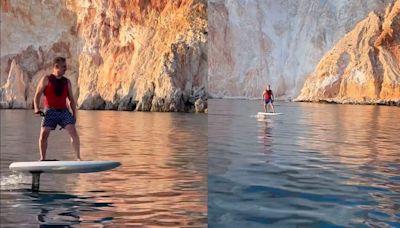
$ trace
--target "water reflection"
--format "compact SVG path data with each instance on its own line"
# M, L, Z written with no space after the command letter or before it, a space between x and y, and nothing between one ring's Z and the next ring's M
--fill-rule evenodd
M106 172L86 174L56 175L43 174L41 178L41 190L38 195L21 196L14 188L8 198L9 203L4 204L1 198L2 217L11 217L9 224L24 224L24 220L19 218L18 214L25 213L30 217L27 221L41 225L62 224L66 225L83 224L108 224L115 226L205 226L207 215L207 116L175 113L141 113L97 111L99 112L79 111L78 122L78 129L81 137L82 155L86 160L119 160L122 164L119 168ZM2 136L2 145L8 149L4 155L9 162L1 165L2 175L9 176L8 166L12 160L30 160L38 154L20 154L21 147L13 148L8 142L16 140L25 140L31 143L37 140L38 132L34 131L22 137L19 131L23 131L24 125L18 124L30 122L37 126L36 120L29 115L20 114L26 111L15 111L11 113L18 119L6 117L9 122L2 122L10 132ZM50 137L49 156L59 159L73 159L67 135L61 131L55 131ZM23 197L26 207L15 207Z
M257 101L211 100L209 104L211 112L216 106L218 111L209 115L209 122L214 124L209 130L209 136L224 139L222 146L219 141L209 138L209 164L217 164L209 169L209 227L293 227L297 226L312 227L342 227L363 226L370 227L399 226L400 188L400 161L398 133L400 129L393 121L399 119L400 111L397 107L341 105L299 103L278 103L279 110L283 115L259 119L254 116L261 109Z
M393 150L394 146L400 146L396 137L391 130L392 120L400 117L398 112L385 111L386 107L372 106L363 106L362 112L358 106L342 105L344 106L327 106L328 110L315 110L310 118L316 123L308 128L309 130L303 139L301 143L306 149L317 151L324 154L324 162L321 158L318 163L324 163L323 167L336 169L339 174L347 177L342 183L348 186L353 187L362 191L377 191L377 193L369 194L371 201L359 201L360 207L373 213L377 210L380 213L386 213L386 216L395 214L398 209L399 204L391 200L396 192L400 194L400 184L386 177L394 176L398 176L400 172L400 168L387 168L395 164L400 164L400 157L395 155L399 151ZM301 121L307 121L307 117L303 116ZM372 225L375 221L371 217ZM340 169L335 167L342 165ZM335 121L325 121L331 119Z

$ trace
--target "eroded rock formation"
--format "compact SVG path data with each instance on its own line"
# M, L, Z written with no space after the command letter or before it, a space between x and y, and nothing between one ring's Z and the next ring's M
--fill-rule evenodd
M1 1L1 12L2 27L1 40L1 106L7 108L31 108L34 90L41 77L51 72L51 61L56 56L67 56L68 66L67 77L71 79L80 109L106 109L152 111L175 111L204 112L207 106L207 5L205 0L179 0L175 1L143 0L127 1L123 0L107 1L96 0L34 1L30 6L21 0L14 1Z
M366 18L356 25L354 29L343 37L334 48L329 51L321 60L315 70L307 79L299 97L295 100L302 101L325 101L341 103L369 103L392 104L400 105L400 1L396 1L396 3L388 7L384 16L380 16L372 11Z
M215 97L231 97L260 98L263 90L269 83L279 99L292 98L298 96L307 77L313 72L321 58L330 50L348 33L354 29L357 24L368 16L370 12L374 12L378 15L384 15L387 6L398 0L350 0L332 1L300 0L296 1L288 0L258 0L248 1L210 0L209 5L209 80L209 93Z

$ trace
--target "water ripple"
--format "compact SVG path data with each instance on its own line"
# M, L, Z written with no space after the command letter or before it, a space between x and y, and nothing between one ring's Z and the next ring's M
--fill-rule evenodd
M298 103L281 103L278 109L283 115L260 119L251 116L261 110L257 101L211 100L209 104L209 167L208 185L209 193L209 227L400 227L399 213L400 209L400 156L398 135L400 131L400 125L394 126L393 120L400 118L400 110L396 107L335 105Z
M43 174L41 178L41 191L37 193L30 191L31 175L16 175L9 172L8 166L11 162L37 160L38 156L37 147L40 119L34 117L29 110L0 110L1 117L1 225L5 227L59 226L106 227L205 227L207 219L207 116L176 113L154 113L95 111L79 111L78 128L81 139L81 149L83 158L89 160L119 160L122 164L120 168L100 173L57 175ZM63 160L74 159L67 135L62 131L54 131L50 136L48 157Z

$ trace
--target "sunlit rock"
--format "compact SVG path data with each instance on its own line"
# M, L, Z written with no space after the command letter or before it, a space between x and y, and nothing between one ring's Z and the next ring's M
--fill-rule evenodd
M235 1L227 0L209 0L209 92L212 97L260 97L267 84L271 84L273 90L280 99L296 97L300 92L306 79L315 69L320 60L348 33L354 29L357 24L364 19L373 11L378 15L384 15L386 7L395 0L342 0L338 1L288 0L255 0L251 1L239 0Z
M315 70L307 79L299 97L295 100L302 101L324 101L344 103L368 103L395 104L400 102L400 1L398 1L392 6L388 7L384 16L382 17L372 12L366 18L356 25L354 29L343 37L334 48L329 51L321 60Z
M29 88L35 88L40 78L51 72L52 61L55 56L63 56L67 58L68 70L66 76L71 80L79 108L84 109L99 109L157 111L178 111L195 110L194 103L188 101L194 89L202 86L207 87L207 2L202 0L160 1L156 0L144 1L139 0L127 1L119 0L109 1L93 0L41 1L37 0L28 5L24 0L1 1L1 19L2 23L1 44L1 71L2 101L7 99L2 95L14 96L14 91L7 91L10 86L4 88L13 58L19 63L21 71L27 75L26 85L28 89L24 102L28 105L32 103L34 92ZM7 108L15 108L14 103L9 102ZM17 107L31 108L23 103Z

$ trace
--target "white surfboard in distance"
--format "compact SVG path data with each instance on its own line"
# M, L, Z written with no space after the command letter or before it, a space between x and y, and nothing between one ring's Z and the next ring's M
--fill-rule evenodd
M270 116L281 115L284 113L278 113L264 112L258 112L258 114L256 115L261 116Z
M99 172L109 170L117 167L121 165L121 163L116 161L34 161L32 162L15 162L10 164L9 169L13 171L19 172L36 173L34 172L51 173L65 173L63 174L72 173L82 173Z

